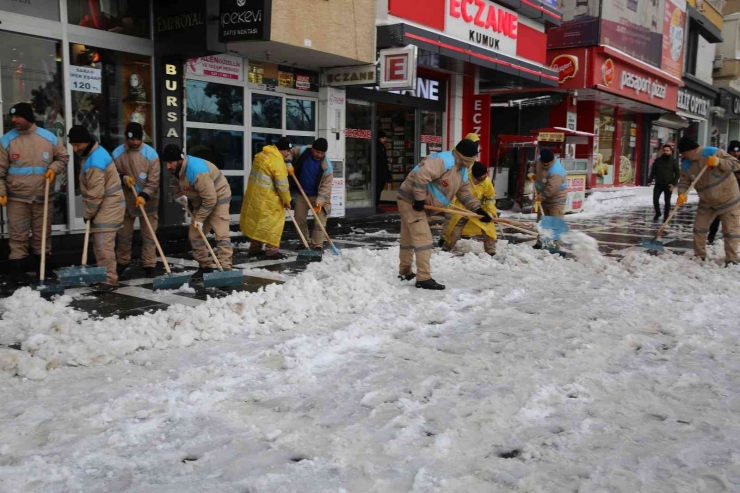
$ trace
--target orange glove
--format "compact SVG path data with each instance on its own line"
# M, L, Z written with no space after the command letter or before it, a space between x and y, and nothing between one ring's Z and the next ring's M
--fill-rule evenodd
M534 181L535 180L535 176L537 176L533 173L529 173L527 176L527 177L530 181Z
M8 201L8 197L6 196L0 196L0 206L6 206Z
M320 214L320 213L322 209L322 205L317 203L314 207L313 210L313 211L316 215Z
M687 203L688 199L688 195L684 193L685 194L679 194L678 198L677 199L677 206L681 206Z
M139 196L137 196L136 199L135 204L137 208L144 207L145 207L146 203L146 201L143 197Z
M135 186L135 182L133 178L127 175L124 175L123 180L124 178L125 185L130 188L132 188Z
M715 156L711 156L707 158L706 159L706 165L710 168L715 168L719 163L719 158Z
M51 169L47 169L47 170L44 176L45 176L45 179L51 182L55 180L55 176L56 176L55 172Z

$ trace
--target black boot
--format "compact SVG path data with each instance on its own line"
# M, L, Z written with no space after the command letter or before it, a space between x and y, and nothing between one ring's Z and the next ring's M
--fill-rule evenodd
M416 288L431 290L444 290L445 286L437 283L434 279L429 279L424 281L417 281L415 285Z
M46 280L50 279L53 269L51 265L51 256L47 254L45 262L44 275L44 279ZM36 278L40 279L41 269L41 259L42 257L38 255L34 255L33 261L35 262L34 271Z
M120 278L129 266L128 264L117 264L116 269L117 274Z
M654 217L653 220L656 221L660 220L661 215L660 212L657 212Z
M144 267L144 274L146 278L154 278L155 276L155 267Z
M412 272L413 273L405 274L399 274L398 279L402 281L410 281L416 278L416 274Z
M707 242L710 246L711 245L714 243L715 239L715 235L711 230L709 234L708 233Z
M192 280L203 280L204 273L205 274L214 272L215 269L211 267L200 267L191 277Z
M25 276L24 265L27 259L19 259L15 260L10 260L8 261L10 269L11 281L14 284L20 286L26 284L25 280Z
M531 247L534 249L539 250L543 248L543 246L542 244L538 239L535 244Z

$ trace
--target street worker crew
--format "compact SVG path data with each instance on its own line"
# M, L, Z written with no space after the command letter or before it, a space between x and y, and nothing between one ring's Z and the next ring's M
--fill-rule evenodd
M720 225L720 218L716 217L712 223L710 229L707 239L708 244L713 244ZM728 147L728 153L736 159L740 160L740 141L731 141ZM740 171L734 174L740 186Z
M654 160L647 183L655 180L655 184L653 194L653 198L655 213L653 220L658 221L661 215L659 200L662 193L664 196L664 209L663 220L665 221L670 213L671 205L671 198L673 190L677 184L680 176L680 171L678 161L673 156L673 147L667 144L662 147L662 155Z
M179 203L187 207L192 204L191 214L193 219L188 235L193 249L193 257L198 261L200 268L192 277L196 279L202 279L203 274L213 272L216 267L204 242L199 230L206 234L213 230L216 241L216 254L223 270L231 270L233 251L230 239L230 212L231 192L228 182L221 172L214 164L199 158L184 154L180 147L171 143L163 151L161 157L170 173L176 178L174 185L174 195Z
M127 125L125 132L125 143L115 149L112 155L121 178L126 204L126 211L122 228L117 234L117 272L120 277L131 262L131 252L135 219L139 217L139 225L142 237L141 261L146 278L154 278L157 259L155 239L143 220L140 206L143 206L152 228L156 232L158 225L158 211L160 180L160 162L156 151L148 145L143 143L143 127L138 123L132 122ZM135 192L130 189L133 185Z
M476 219L470 219L459 216L452 216L445 221L444 232L442 240L443 244L442 250L450 252L462 236L483 236L484 251L491 256L495 255L497 234L494 223L482 223ZM486 166L480 162L476 162L471 169L474 197L480 201L482 209L491 217L497 217L496 200L496 194L494 186L488 175ZM456 197L452 203L458 206L463 206Z
M475 157L478 153L478 143L465 139L457 144L455 150L430 155L411 171L399 189L397 201L401 219L401 226L399 278L408 281L417 278L415 286L422 289L439 290L445 289L444 285L439 284L432 278L430 261L433 248L433 238L424 207L428 205L439 207L447 207L455 197L464 207L482 216L481 222L490 224L491 218L487 212L481 208L481 203L473 194L469 172L475 161ZM416 259L417 274L413 274L414 255Z
M94 253L99 267L105 267L107 272L107 281L94 286L96 290L103 292L111 291L117 287L118 277L116 266L115 246L116 232L122 227L125 211L125 201L120 178L112 158L104 148L99 145L83 125L75 125L70 129L68 137L74 151L82 160L79 181L83 205L83 218L90 223Z
M288 163L288 172L298 179L312 206L314 217L318 217L322 225L326 225L326 220L331 208L331 194L333 182L333 170L330 160L325 156L328 149L328 142L323 138L317 138L311 146L296 147L291 149L291 157ZM295 201L295 210L294 215L296 224L301 230L308 241L309 247L313 250L323 252L324 235L320 228L315 225L310 237L308 233L307 218L309 207L299 190L293 179L289 185Z
M50 181L50 191L57 174L65 172L69 157L63 142L52 133L35 125L32 107L27 103L18 103L10 109L10 118L14 129L2 136L0 154L0 206L7 206L9 227L10 265L10 272L13 282L22 282L28 256L29 231L32 231L33 267L39 274L41 255L49 255L51 250L51 241L46 242L46 252L41 253L43 215L46 180ZM48 236L51 231L51 219L46 226ZM51 218L51 198L49 204L49 218Z
M740 237L740 189L733 173L740 171L740 162L729 154L714 147L701 147L689 137L684 137L679 141L678 148L682 158L681 169L681 177L678 184L678 195L677 205L682 206L688 201L687 191L690 185L705 165L708 167L695 186L699 196L699 202L693 230L693 253L702 260L706 260L706 246L708 229L715 217L719 217L722 225L725 250L725 265L740 263L738 255L738 241Z
M259 257L264 255L266 259L282 259L287 257L278 251L285 222L285 210L291 210L291 197L285 160L289 157L292 146L286 137L281 137L275 145L264 146L254 159L242 205L240 219L240 228L243 234L251 240L248 255L252 257Z
M543 215L563 218L567 196L568 185L565 170L559 159L556 160L554 154L549 149L543 148L540 152L539 159L529 173L528 178L533 181L536 192L536 200L538 204L537 221L539 222ZM533 247L537 250L543 246L539 238Z

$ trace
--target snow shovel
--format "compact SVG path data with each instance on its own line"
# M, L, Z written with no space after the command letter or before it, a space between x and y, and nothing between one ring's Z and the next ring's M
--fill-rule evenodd
M643 238L642 241L643 247L647 249L650 252L654 252L656 253L664 251L664 243L658 240L663 234L666 228L677 212L680 207L678 204L671 212L664 223L652 239ZM691 183L686 192L687 195L694 187L708 167L705 165L700 171L693 182Z
M65 290L63 287L57 284L45 284L46 264L46 252L47 232L48 212L50 184L50 180L45 179L45 194L42 229L41 250L41 254L39 274L39 282L34 289L38 291L44 299L50 300L53 296L63 294Z
M239 269L225 271L221 265L205 235L202 229L196 228L199 232L214 261L218 268L218 271L204 274L204 287L234 287L241 286L244 281L243 272Z
M541 241L543 249L553 254L558 254L562 256L566 256L566 252L563 251L558 247L556 242L560 240L561 236L569 232L569 226L564 220L553 216L542 216L540 223L540 228L552 231L552 237L548 238L543 242Z
M429 205L425 205L425 210L428 210L436 212L442 212L448 215L454 215L478 219L483 218L480 215L466 210L453 210ZM491 222L504 224L508 227L533 236L538 236L532 230L526 229L520 226L521 223L498 218L491 218Z
M309 262L321 262L323 258L322 252L311 250L309 247L308 243L299 226L295 222L295 217L293 211L291 212L292 221L305 248L305 250L300 251L298 255L298 261Z
M57 271L57 276L61 284L65 286L84 284L90 284L106 282L107 278L107 271L105 267L93 267L87 266L90 229L91 225L91 220L87 220L82 257L81 266L64 268Z
M327 240L331 250L334 255L336 256L340 255L340 252L333 243L320 219L316 213L315 215L315 219L320 228L324 234ZM289 171L290 176L293 178L298 188L305 200L309 208L309 209L313 210L313 206L310 201L299 181L295 175L292 167Z
M153 281L153 290L176 289L189 282L191 275L189 274L173 275L167 260L163 252L155 232L152 227L144 207L140 205L139 208L142 214L142 218L145 222L155 242L156 247L164 265L167 275L156 278ZM137 195L136 189L133 185L129 184L135 198Z

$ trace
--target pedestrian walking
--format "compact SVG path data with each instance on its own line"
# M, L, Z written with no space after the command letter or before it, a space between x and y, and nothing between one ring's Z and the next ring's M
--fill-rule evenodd
M171 143L163 150L161 157L169 172L175 177L174 192L177 201L189 209L192 219L188 235L193 251L193 256L199 264L199 270L191 277L202 280L204 274L215 271L216 267L201 234L201 230L205 236L213 230L216 241L216 255L224 271L232 269L233 250L230 239L230 213L231 191L227 180L218 168L210 162L190 155L185 155L180 147Z
M46 242L46 252L41 252L41 248L46 181L51 182L52 187L56 176L65 172L69 160L69 156L62 140L52 133L35 125L34 113L30 104L21 101L10 109L10 118L13 128L1 138L0 161L0 206L7 206L9 230L9 259L11 279L16 283L21 283L27 267L33 268L38 278L42 254L47 256L46 266L50 266L51 241ZM29 257L29 232L32 232L31 245L32 257ZM47 221L47 237L51 232L51 221ZM49 200L49 217L51 212L51 200Z
M143 142L143 127L138 123L132 122L127 125L125 132L125 143L115 149L112 156L121 177L126 204L123 226L117 233L117 272L120 277L130 264L135 219L139 218L139 222L142 238L141 260L146 278L154 278L157 259L156 245L154 235L158 227L158 212L160 181L160 160L155 150ZM145 227L140 206L143 206L152 228Z
M242 205L240 219L240 228L243 234L250 239L248 257L262 257L273 260L287 257L278 251L285 223L285 210L291 210L291 197L285 160L289 158L292 145L286 137L281 137L275 145L265 146L254 159Z
M725 249L725 265L736 264L740 261L738 254L738 240L740 240L740 188L734 177L734 173L740 172L740 162L729 154L714 147L701 147L689 137L684 137L679 141L678 148L682 158L681 175L678 185L679 196L677 202L680 207L688 201L687 189L705 165L709 168L700 178L695 187L699 197L699 204L695 219L693 233L693 248L695 256L702 260L706 260L706 246L708 229L715 217L719 217L722 225Z
M660 195L664 195L664 206L663 221L665 222L671 210L671 199L672 193L680 178L680 171L678 161L673 156L673 147L667 144L662 147L662 155L654 160L648 179L648 183L655 181L653 193L653 201L655 212L653 220L657 221L661 218Z
M295 205L294 220L308 241L310 248L315 251L323 252L324 235L321 229L315 225L311 235L309 237L308 226L308 215L309 209L313 210L315 220L321 221L324 227L331 208L331 193L333 182L333 170L330 160L325 156L328 149L328 142L323 138L317 138L311 146L296 147L291 149L291 156L288 166L288 171L300 184L311 203L311 208L300 193L294 179L290 184L290 189L295 198ZM302 244L299 249L303 248Z
M424 205L447 207L455 197L467 209L475 212L484 217L479 221L491 223L491 216L481 208L481 203L474 195L469 175L479 148L478 143L465 139L459 142L454 150L431 155L426 158L411 171L399 189L397 201L401 219L401 232L399 262L399 278L408 281L417 278L415 287L432 290L442 290L446 287L438 283L432 278L430 261L433 248L433 239ZM413 272L414 257L416 262L417 274Z
M122 227L125 211L125 200L120 177L113 160L109 153L99 145L83 125L75 125L70 129L68 137L74 151L81 159L81 169L79 177L80 190L83 203L83 218L90 223L94 253L98 266L106 268L107 278L106 282L93 285L95 290L105 292L114 290L118 284L118 276L116 266L115 242L117 231Z
M559 159L555 158L553 152L546 148L541 149L539 159L530 170L528 177L534 184L536 192L537 221L539 222L543 215L555 217L562 219L565 213L565 206L567 199L567 183L566 172ZM543 248L539 237L533 248L538 249Z
M708 244L713 244L719 229L720 223L720 218L716 217L712 224L711 224L707 239ZM740 159L740 141L731 141L727 152L736 159ZM734 175L740 185L740 171Z
M391 171L389 167L389 162L387 154L387 144L388 140L387 135L384 131L380 130L377 137L376 158L375 175L376 173L375 190L375 198L376 212L380 213L384 213L384 211L380 206L382 191L384 190L386 183L390 182L392 177Z

